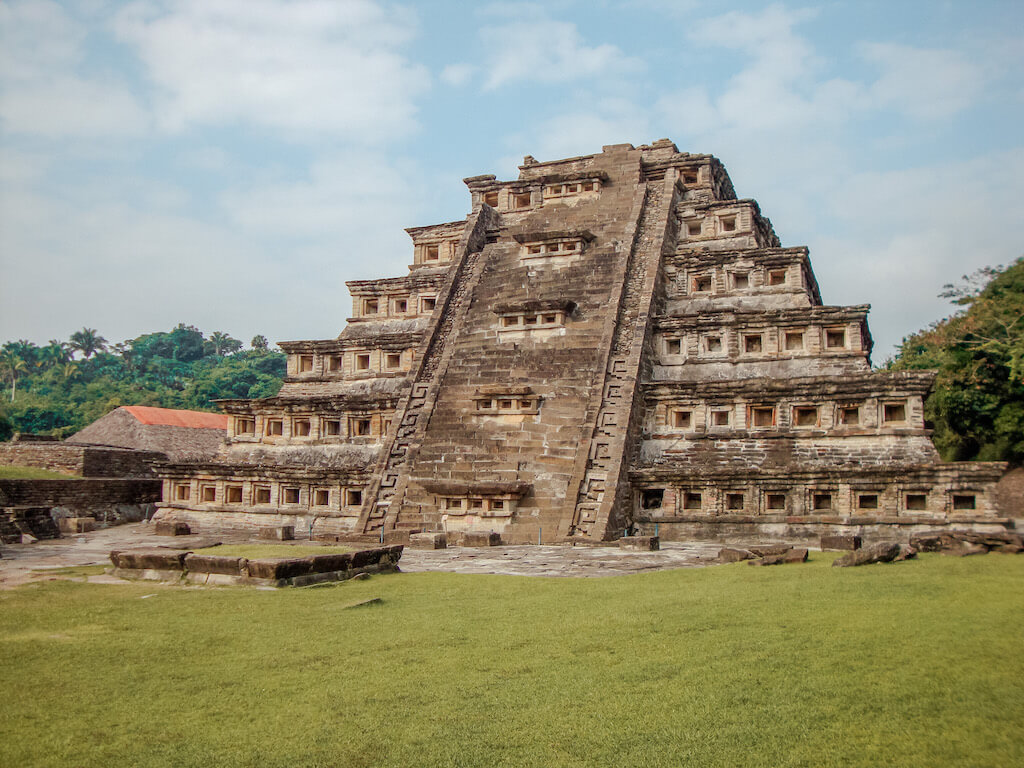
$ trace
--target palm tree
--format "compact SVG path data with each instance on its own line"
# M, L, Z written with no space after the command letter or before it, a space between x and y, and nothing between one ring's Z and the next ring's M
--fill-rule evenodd
M16 391L17 374L28 371L28 365L24 359L20 357L10 350L3 350L0 354L0 364L8 375L10 376L12 388L11 393L11 402L14 402Z
M71 360L72 354L70 345L65 342L51 339L46 347L42 348L39 355L40 359L38 364L42 367L52 367L65 364Z
M229 334L215 330L210 336L208 342L212 348L215 355L219 357L225 354L236 351L241 348L242 344L241 342L233 338Z
M264 335L260 334L261 335L254 336L250 343L252 350L267 350L269 346L268 340Z
M73 362L67 362L62 367L61 371L65 381L70 381L75 378L76 378L79 373L78 366Z
M101 337L95 329L85 328L72 334L70 338L70 346L74 349L81 352L84 358L88 359L92 355L106 350L107 346L107 342L105 338Z

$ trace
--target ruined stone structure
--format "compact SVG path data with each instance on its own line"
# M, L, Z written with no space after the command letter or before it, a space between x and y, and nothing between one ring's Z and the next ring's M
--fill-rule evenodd
M65 444L102 445L162 453L172 461L203 459L216 455L224 442L229 417L221 414L146 406L122 406L113 410L67 439Z
M230 420L228 443L214 461L164 465L163 518L185 520L196 530L291 523L300 535L355 533L395 539L412 530L497 531L505 542L609 540L628 530L672 538L811 538L822 534L903 535L938 528L998 529L1009 524L995 504L994 486L1006 467L993 463L941 463L924 425L922 403L932 381L931 373L871 371L867 306L823 306L806 248L783 248L755 200L737 198L723 164L710 155L682 153L667 139L648 146L612 145L597 154L543 163L527 156L514 182L481 175L467 179L473 207L467 220L410 229L414 261L405 277L350 282L354 315L336 340L284 342L289 374L278 396L258 401L224 401Z

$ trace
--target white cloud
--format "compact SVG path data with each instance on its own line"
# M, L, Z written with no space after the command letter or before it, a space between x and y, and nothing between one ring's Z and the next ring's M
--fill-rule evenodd
M417 31L408 11L397 13L368 0L349 0L343 4L326 0L218 0L187 0L169 5L133 4L117 15L116 30L121 40L134 47L159 91L152 101L161 126L172 131L196 125L242 123L282 130L292 137L327 136L340 141L378 142L406 134L415 129L416 98L430 85L426 69L409 61L402 51Z
M471 78L476 70L475 66L464 63L458 63L445 66L439 76L441 80L447 84L454 86L461 86L466 84Z
M873 107L888 107L923 120L946 118L963 110L977 100L984 79L982 67L968 59L959 51L914 48L902 45L874 43L862 45L862 56L881 70L878 79L869 86L867 93Z
M779 5L772 5L757 13L731 12L697 22L689 29L688 38L699 46L737 50L749 59L720 91L712 93L706 86L690 86L659 100L657 108L695 132L732 127L749 131L784 130L812 122L838 125L862 100L861 87L846 80L819 78L823 63L810 42L796 32L796 27L814 16L813 12L805 10L793 11Z
M517 20L494 26L486 26L480 29L481 40L487 53L485 89L494 89L507 84L521 82L537 82L547 84L565 83L590 78L630 74L641 70L645 67L641 60L627 56L616 46L609 44L587 46L574 23L551 20L535 13L530 20Z
M781 5L771 5L756 13L734 11L695 23L687 35L698 45L740 51L749 61L715 94L703 86L691 86L660 98L657 109L695 133L730 127L742 131L798 131L811 135L819 131L836 129L850 119L882 111L924 120L950 117L974 104L985 84L986 70L961 51L917 48L889 43L861 43L856 52L878 72L874 79L823 78L825 63L808 38L797 33L797 26L817 15L812 11L789 9Z
M146 129L148 121L146 114L126 85L113 77L80 73L85 57L86 29L72 18L58 5L48 0L25 0L0 5L0 122L8 133L55 138L71 136L94 137L137 135Z
M379 162L373 153L352 153L314 162L305 181L283 182L275 178L240 183L214 199L203 215L194 213L188 191L158 179L143 179L117 170L58 196L37 186L39 158L12 153L13 167L21 168L0 186L0 254L4 254L4 280L0 281L0 339L29 338L40 342L67 334L86 323L113 341L188 321L208 331L220 328L246 339L259 332L273 339L329 337L340 332L350 311L345 280L402 274L412 259L412 245L402 227L424 222L420 206L428 197L417 168Z
M200 146L189 146L178 155L179 162L183 165L205 171L222 171L228 168L230 160L227 152L218 147L198 145Z
M381 165L372 154L348 153L315 161L305 180L287 183L276 180L260 184L237 187L223 195L224 211L239 228L262 236L289 237L307 240L333 236L340 242L356 240L367 245L389 227L405 238L401 229L415 212L425 191L417 184L419 174L395 164Z
M0 100L0 117L6 130L14 133L50 138L73 136L103 138L139 135L148 128L148 116L127 88L115 82L87 79L60 75L41 81L31 81L7 86Z

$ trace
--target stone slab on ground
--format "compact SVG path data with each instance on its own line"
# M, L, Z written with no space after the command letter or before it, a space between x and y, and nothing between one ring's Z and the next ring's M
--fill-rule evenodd
M548 577L606 577L658 570L701 567L718 564L717 556L721 545L713 543L674 543L662 543L660 551L650 552L623 550L615 546L608 547L543 545L522 545L481 548L449 547L443 550L405 550L401 563L402 572L422 572L427 571L477 574L522 575Z
M833 567L850 567L876 563L891 562L899 558L902 552L902 546L897 542L879 542L857 550L852 551L836 559L833 563Z
M96 526L96 522L95 518L89 517L70 517L66 518L61 518L57 521L59 530L63 534L76 534L85 533L94 530Z
M552 577L601 577L668 569L702 567L718 564L719 543L700 542L690 543L661 542L661 550L654 552L640 552L620 549L616 546L523 545L480 548L450 547L438 550L405 549L400 564L402 572L438 571L443 572L521 575ZM72 566L109 565L109 551L136 549L174 551L198 549L220 542L227 544L251 541L251 537L225 535L212 539L208 536L170 538L156 537L152 523L133 523L51 541L4 546L0 570L0 590L28 582L57 578L46 570ZM121 583L114 576L89 576L90 583ZM310 542L280 543L282 549Z
M180 521L159 521L155 523L155 534L162 536L176 536L191 535L191 530L188 524Z
M424 532L409 535L409 548L418 549L434 550L447 548L447 535L442 532Z
M501 536L496 532L465 531L460 534L458 541L461 547L492 547L501 545Z
M720 550L718 554L719 561L723 563L730 563L754 559L756 556L748 550L737 548L725 547Z
M756 559L747 560L747 564L753 566L764 566L807 562L808 558L808 550L805 548L788 548L786 551L774 554L768 554Z
M643 551L658 551L660 548L660 540L658 536L628 536L618 539L618 545L620 549Z
M258 529L258 538L265 540L290 541L295 539L295 531L294 526L286 525L281 526L266 526Z

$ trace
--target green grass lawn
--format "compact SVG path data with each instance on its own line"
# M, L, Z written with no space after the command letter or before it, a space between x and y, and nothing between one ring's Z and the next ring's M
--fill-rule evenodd
M851 569L830 569L831 556L816 554L810 564L753 569L745 564L590 580L436 574L395 574L323 588L271 591L47 582L0 593L0 765L136 766L545 766L1024 766L1024 556L991 555L959 559L930 554L916 561ZM373 596L383 599L377 606L349 607Z
M353 551L352 547L344 546L292 545L286 544L227 544L194 550L198 554L237 557L252 559L295 558L326 554L338 554Z
M0 479L76 479L77 476L35 467L0 464Z

